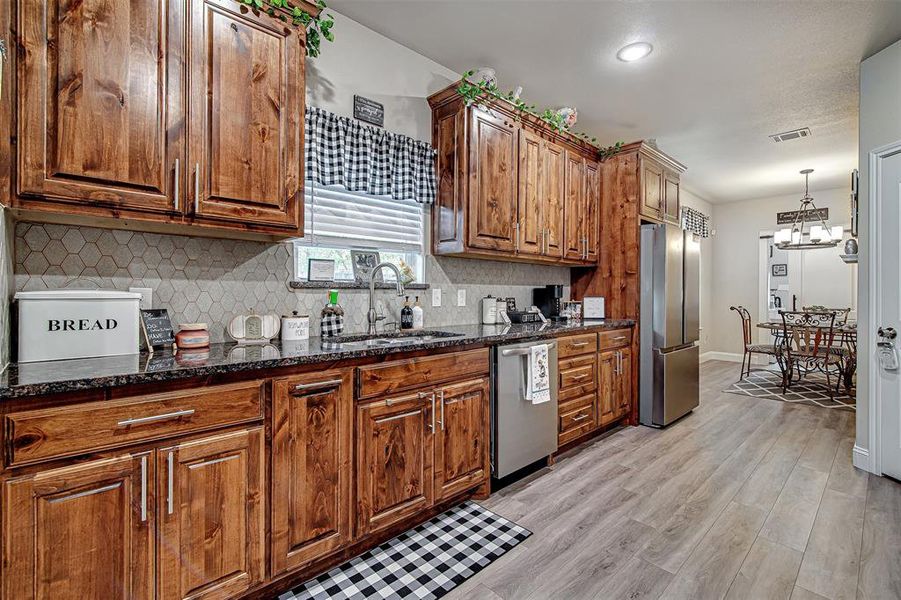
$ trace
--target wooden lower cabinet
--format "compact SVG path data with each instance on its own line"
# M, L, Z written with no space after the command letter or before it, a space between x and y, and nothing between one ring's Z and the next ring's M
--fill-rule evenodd
M598 356L599 385L598 392L598 417L599 425L604 426L628 414L631 409L632 393L632 367L631 362L632 358L631 349L627 347L618 349L602 351Z
M416 392L393 397L357 406L357 518L356 535L360 536L379 531L415 515L432 505L434 497L433 442L435 423L434 396L429 392Z
M265 468L263 427L256 427L187 442L159 450L157 454L161 493L157 505L159 516L159 546L158 597L162 600L232 598L264 580L265 572L265 503L264 484Z
M327 554L349 543L352 537L351 469L352 465L353 406L352 369L313 373L291 378L276 379L273 384L272 429L272 518L271 526L273 575L283 573Z
M143 452L96 460L75 465L45 470L35 474L8 480L4 483L2 497L3 563L2 597L11 599L56 598L149 599L154 598L155 497L153 452Z
M438 416L436 420L438 425L435 438L435 488L436 502L464 491L487 480L490 475L489 462L489 382L485 377L455 385L447 386L438 391Z
M617 381L617 397L616 418L626 415L630 412L632 405L632 352L630 348L626 347L619 350L620 356L620 372Z

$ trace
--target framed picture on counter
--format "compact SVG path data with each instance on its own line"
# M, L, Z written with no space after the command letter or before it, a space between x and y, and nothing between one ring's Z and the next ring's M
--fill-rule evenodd
M335 261L330 259L320 259L310 258L308 261L308 281L334 281L335 269Z

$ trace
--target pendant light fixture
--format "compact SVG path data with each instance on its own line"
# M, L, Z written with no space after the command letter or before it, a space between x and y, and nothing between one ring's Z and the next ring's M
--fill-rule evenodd
M801 204L791 228L786 228L776 231L774 235L774 242L777 248L785 250L798 249L811 249L835 247L840 243L844 232L841 226L829 227L824 219L817 213L817 209L812 198L809 193L809 175L814 169L805 169L799 172L805 176L805 194L801 200Z

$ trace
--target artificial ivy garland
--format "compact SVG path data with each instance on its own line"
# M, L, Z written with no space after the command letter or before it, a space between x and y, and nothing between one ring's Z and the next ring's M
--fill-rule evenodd
M611 157L618 153L624 144L621 140L608 147L600 146L596 138L581 132L570 131L565 124L565 117L552 109L546 109L542 112L538 112L536 105L529 105L518 97L513 90L505 94L500 91L496 84L484 81L474 83L469 80L476 72L471 70L464 73L457 90L467 106L477 102L484 97L491 97L511 103L517 113L526 113L534 116L545 122L558 132L565 132L575 136L597 148L600 160Z
M275 9L279 8L291 11L292 24L297 25L302 25L306 28L308 56L316 58L320 53L321 38L323 38L330 42L334 42L334 34L330 31L334 24L334 18L331 14L323 16L321 12L318 16L313 16L288 0L239 0L240 2L251 6L283 21L287 21L287 16L283 14L277 14ZM325 0L317 0L316 5L323 11L327 6Z

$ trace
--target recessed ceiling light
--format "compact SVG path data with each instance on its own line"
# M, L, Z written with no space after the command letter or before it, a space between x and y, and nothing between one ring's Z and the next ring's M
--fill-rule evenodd
M623 47L617 53L617 58L625 62L632 62L643 58L647 56L652 52L653 48L651 44L644 42L636 42Z

